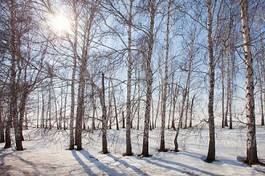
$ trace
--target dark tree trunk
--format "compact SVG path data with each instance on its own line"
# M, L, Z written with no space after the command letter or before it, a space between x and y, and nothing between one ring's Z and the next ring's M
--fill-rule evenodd
M6 123L5 132L5 144L4 148L7 149L5 148L10 148L11 146L11 140L10 131L12 123L12 116L10 115L8 115Z
M125 128L125 120L124 111L122 111L122 128Z
M95 115L96 109L95 94L94 85L93 83L91 88L92 88L91 92L92 90L92 97L91 95L92 101L92 107L93 105L92 109L93 107L92 112L92 131L96 129L95 124Z
M3 110L2 103L0 100L0 143L1 143L5 142L4 129L4 125Z
M193 118L192 119L193 115L193 109L195 97L197 95L193 95L191 102L190 111L190 118L189 125L190 129L192 126L192 122Z
M105 88L104 77L104 73L102 73L102 87L100 91L100 101L102 109L102 152L103 154L107 154L108 153L107 144L107 111L105 103Z

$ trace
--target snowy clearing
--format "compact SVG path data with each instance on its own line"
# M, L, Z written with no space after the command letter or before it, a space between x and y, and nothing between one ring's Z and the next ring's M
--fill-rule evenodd
M117 130L108 130L108 145L110 153L106 155L100 154L101 146L101 140L100 131L96 131L92 134L86 132L83 137L84 149L81 151L74 151L67 150L68 138L63 136L68 136L66 131L62 131L37 129L25 130L25 150L21 152L15 151L13 149L3 150L3 144L0 145L1 149L0 154L0 175L9 175L13 176L22 175L240 175L244 176L251 175L265 175L265 167L259 166L250 167L236 160L238 156L245 156L245 136L246 132L244 128L231 130L225 129L217 129L216 136L217 141L216 145L217 161L213 163L207 163L202 160L207 153L208 138L206 129L200 131L182 130L180 145L181 151L177 153L172 151L161 153L157 152L159 135L160 130L154 130L150 132L150 152L153 157L143 158L137 156L141 151L142 135L139 131L133 130L132 140L135 156L127 157L121 156L125 149L125 130L115 131ZM265 132L264 128L257 128L258 154L260 158L265 158L265 139ZM171 130L166 130L166 146L171 149L173 148L173 141L175 132Z

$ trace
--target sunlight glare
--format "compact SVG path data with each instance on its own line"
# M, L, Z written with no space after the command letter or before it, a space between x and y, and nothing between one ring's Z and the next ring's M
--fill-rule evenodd
M49 16L48 20L48 24L53 31L58 35L61 36L65 34L69 34L73 31L72 30L70 22L66 16L62 13L56 13L58 14L53 14Z

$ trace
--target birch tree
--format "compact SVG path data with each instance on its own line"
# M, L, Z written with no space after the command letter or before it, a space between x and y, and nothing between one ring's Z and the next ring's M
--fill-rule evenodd
M154 28L156 9L156 1L154 0L149 0L148 3L149 24L148 36L147 43L147 54L145 60L145 65L146 85L147 85L146 92L145 110L144 125L143 143L142 148L142 154L145 158L149 156L149 131L150 119L151 111L152 89L152 84L153 80L152 75L152 67L151 62L152 64L152 58L154 42Z
M70 138L69 145L69 149L72 150L74 149L74 124L75 98L75 82L77 67L77 62L78 56L77 52L78 34L78 16L77 7L77 3L76 1L72 1L72 9L74 17L74 21L73 28L74 37L73 42L70 42L72 48L73 56L73 63L71 81L71 96L70 115L70 122L69 127L70 131L70 135L69 140Z
M169 37L170 23L171 9L172 1L170 0L168 0L167 18L166 25L165 44L165 57L164 76L162 94L162 100L161 119L161 129L160 146L159 151L163 152L167 151L165 147L165 125L166 113L166 109L168 86L168 68L169 50Z
M125 155L129 156L132 155L131 136L131 95L132 84L131 86L132 79L131 81L133 65L132 50L131 51L132 43L132 30L133 14L133 0L131 0L129 1L129 5L128 24L127 30L128 36L128 58L127 65L128 63L127 78L127 90L126 109L126 150Z
M215 135L214 116L214 97L215 77L215 65L214 61L213 44L212 32L213 12L213 7L212 0L206 0L207 14L207 29L208 49L208 66L209 86L208 105L208 110L209 136L209 141L208 152L206 161L211 162L215 160Z
M243 41L244 59L245 64L246 68L246 109L247 127L247 131L246 152L246 162L250 165L254 164L259 163L258 157L257 154L256 131L255 117L254 88L254 79L253 60L252 56L250 43L251 41L250 34L249 21L248 4L248 0L241 0L240 3L240 7L242 30Z

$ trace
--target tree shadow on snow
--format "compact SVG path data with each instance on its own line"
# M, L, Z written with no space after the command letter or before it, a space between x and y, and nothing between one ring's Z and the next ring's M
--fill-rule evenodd
M28 175L35 175L33 176L41 175L41 172L38 170L37 165L30 161L26 160L23 158L17 155L14 155L12 150L12 152L10 153L0 153L0 175L10 175L6 173L10 171L16 171L23 174ZM24 170L25 166L24 166L21 168L19 168L15 165L6 165L4 161L5 159L5 157L9 156L9 155L16 158L25 164L27 168L30 168L34 171L28 171Z
M73 149L72 153L75 158L83 168L89 175L97 175L91 169L91 167L86 164L78 155L78 153L82 154L88 161L92 163L100 170L106 173L111 176L117 176L122 175L115 170L109 167L103 163L101 162L87 151L83 149L84 150L78 151L74 151Z
M125 161L120 158L117 157L109 153L108 156L117 162L118 162L126 167L131 169L138 175L143 175L147 176L148 174L144 172L140 169L135 166L129 164Z
M259 168L255 168L256 173L257 172L265 175L265 169Z
M247 167L247 165L243 163L236 160L226 159L222 158L219 160L217 160L212 163L219 165L222 164L220 165L226 164L235 166L240 167ZM183 151L179 153L176 154L179 155L183 155L188 156L194 158L196 158L200 160L205 160L206 158L207 157L200 154L193 152L187 151Z
M87 174L92 176L96 176L96 175L84 161L78 156L77 151L73 150L71 150L72 154L76 161L78 161L78 162L83 168Z
M5 175L7 171L8 173L9 169L10 171L12 166L8 165L5 165L5 161L4 163L5 160L5 157L9 155L10 155L10 153L6 153L2 152L4 151L4 149L0 149L0 175Z
M37 167L37 165L30 161L26 160L23 158L19 156L14 156L16 157L21 161L30 166L34 171L35 172L32 174L36 175L34 174L38 175L41 175L41 173Z
M151 157L153 158L147 159L143 159L147 162L153 165L155 165L159 167L162 167L167 169L176 171L181 173L185 173L189 175L193 175L197 176L201 175L218 176L220 175L216 174L206 171L202 170L198 168L187 165L177 162L173 161L165 160L161 158ZM170 164L174 166L167 165Z

